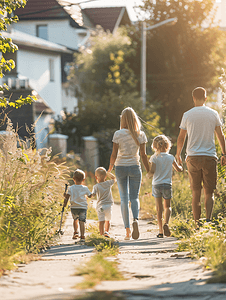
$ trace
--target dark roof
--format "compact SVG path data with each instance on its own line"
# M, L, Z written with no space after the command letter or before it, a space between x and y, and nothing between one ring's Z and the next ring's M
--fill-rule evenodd
M97 7L93 8L86 8L82 10L83 14L84 12L94 26L99 25L105 30L110 30L110 32L113 32L116 26L124 25L128 25L127 24L131 25L131 21L129 17L128 13L125 7Z
M70 25L77 28L81 28L81 26L74 21L71 17L64 9L56 0L28 0L27 3L24 8L22 8L16 9L15 13L19 18L19 20L36 20L57 19L69 19L70 21Z

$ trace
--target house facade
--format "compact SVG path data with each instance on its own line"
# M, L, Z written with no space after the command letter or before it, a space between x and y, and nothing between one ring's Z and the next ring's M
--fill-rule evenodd
M19 16L19 22L13 25L17 30L28 34L65 47L69 50L68 53L64 52L61 53L60 61L61 75L61 87L59 96L61 99L59 104L55 103L56 106L61 106L61 110L65 110L72 113L74 112L78 104L74 89L70 87L67 81L68 69L68 64L73 61L73 53L78 52L79 48L85 44L89 37L89 29L79 25L61 5L55 0L51 0L47 1L43 0L29 0L24 8L17 9L15 13Z

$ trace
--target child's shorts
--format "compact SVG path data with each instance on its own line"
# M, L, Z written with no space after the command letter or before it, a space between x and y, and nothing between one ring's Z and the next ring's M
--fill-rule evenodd
M101 221L109 221L111 220L112 210L112 205L110 204L111 205L107 204L109 205L102 205L101 207L97 208L98 220Z
M158 198L162 197L167 200L171 199L172 197L172 186L169 184L160 184L152 186L152 196L156 197L154 198Z
M86 209L72 208L71 209L71 213L74 220L80 219L79 220L79 221L86 222L86 215L87 211Z

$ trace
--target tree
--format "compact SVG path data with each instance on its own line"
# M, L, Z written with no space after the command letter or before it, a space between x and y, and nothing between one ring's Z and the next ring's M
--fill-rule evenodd
M148 26L173 17L178 17L177 23L172 26L161 26L155 30L147 31L147 105L158 103L160 107L159 112L161 117L160 124L164 127L167 134L173 135L177 135L182 114L187 110L193 106L191 91L198 86L204 86L210 93L219 86L219 82L218 78L221 73L221 69L225 64L225 50L223 40L226 34L214 25L214 6L215 0L154 0L143 0L143 4L140 8L142 13L140 14L145 17ZM130 31L131 38L139 41L137 32ZM138 56L141 51L137 51Z
M76 86L77 96L79 100L78 109L76 114L70 114L66 113L63 120L58 119L55 123L56 130L69 136L69 148L77 151L81 144L83 136L94 135L98 138L101 153L102 165L104 165L109 158L112 145L112 138L113 132L119 128L121 111L126 107L130 106L147 121L152 124L152 123L158 127L158 116L155 111L155 107L147 109L144 113L142 110L142 105L139 93L137 89L138 80L134 72L130 66L130 61L135 59L136 53L130 38L128 36L125 28L119 30L116 34L106 33L100 28L95 32L91 38L89 47L81 50L76 56L71 68L70 79L71 85ZM154 136L153 127L148 127L146 131L148 136Z
M13 23L18 21L18 16L12 16L13 11L20 7L24 7L27 1L25 0L5 0L0 2L0 31L7 31L7 26ZM7 61L4 57L4 53L9 52L14 52L18 50L18 48L12 41L12 39L3 37L0 32L0 50L1 54L0 65L0 79L5 75L3 73L6 71L11 71L15 66L15 62L11 59ZM5 107L8 105L13 107L18 108L25 104L32 102L37 99L33 96L29 96L25 98L21 97L14 102L12 102L2 94L6 90L8 90L8 86L5 84L0 85L0 107Z

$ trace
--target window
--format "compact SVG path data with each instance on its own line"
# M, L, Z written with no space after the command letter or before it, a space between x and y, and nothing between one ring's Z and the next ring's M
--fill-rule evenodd
M47 25L37 25L36 28L36 36L46 40L48 40L48 30Z
M54 59L49 59L49 67L50 81L54 81L55 80L54 71Z

